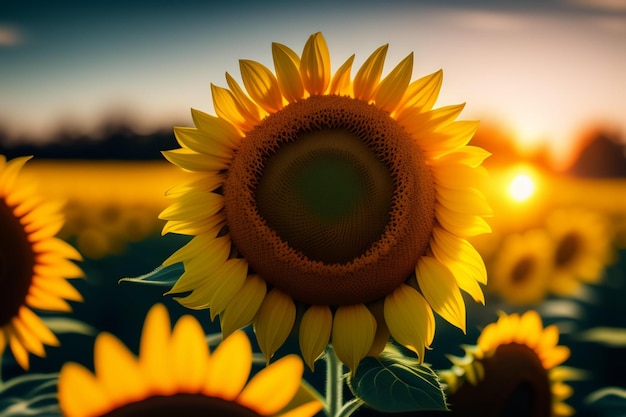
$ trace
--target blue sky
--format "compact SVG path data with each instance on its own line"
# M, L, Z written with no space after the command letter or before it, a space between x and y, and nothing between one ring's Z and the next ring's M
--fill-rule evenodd
M575 133L592 123L601 123L626 133L626 0L587 0L518 2L504 1L361 1L271 2L236 1L220 4L187 0L176 2L118 1L48 2L23 0L3 2L0 6L0 123L13 135L27 135L44 139L63 125L86 132L97 127L106 118L122 117L144 130L190 123L189 107L211 112L210 82L223 86L225 70L238 78L238 58L254 59L272 68L270 42L281 42L299 52L310 34L322 30L330 48L334 69L355 52L357 66L378 46L389 42L387 71L413 50L415 54L414 78L443 68L445 80L438 105L468 102L463 116L507 124L526 143L548 142L556 154L566 151Z

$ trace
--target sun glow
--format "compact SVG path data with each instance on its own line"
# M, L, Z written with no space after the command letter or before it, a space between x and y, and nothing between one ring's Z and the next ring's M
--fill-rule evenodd
M532 178L527 174L517 174L512 180L509 185L509 193L512 198L516 201L520 202L524 201L528 199L534 194L535 190L535 184Z

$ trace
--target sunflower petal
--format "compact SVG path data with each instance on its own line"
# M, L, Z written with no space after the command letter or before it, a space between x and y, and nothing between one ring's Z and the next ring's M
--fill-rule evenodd
M148 381L144 380L138 363L130 351L123 345L121 341L111 334L106 332L102 332L97 336L94 349L94 365L95 373L102 389L106 391L108 397L115 403L124 403L131 402L140 398L144 395L148 388ZM110 365L115 363L115 367Z
M220 320L222 333L226 338L235 331L252 323L265 297L267 291L265 282L258 275L254 274L248 276L243 286L233 297L220 315Z
M455 271L461 269L471 278L483 284L487 284L487 271L482 257L478 251L466 240L454 235L448 231L439 227L433 227L433 238L431 242L431 248L435 257L442 263L452 267Z
M329 94L335 94L345 96L349 96L351 92L351 81L350 76L352 66L354 61L355 55L352 55L347 59L345 63L340 66L335 73L332 78L329 91Z
M372 314L364 304L357 304L355 305L339 306L336 311L333 322L332 335L332 344L338 358L354 372L361 360L367 355L374 341L376 330L376 320Z
M229 88L239 112L244 118L248 125L256 126L267 113L262 109L246 95L242 89L232 76L227 71L226 78Z
M158 303L151 307L145 319L142 331L139 352L139 364L142 369L142 373L151 384L156 394L169 395L174 394L177 388L176 382L172 376L173 370L170 361L170 354L168 348L170 344L171 323L167 309L163 304Z
M213 158L229 160L233 156L233 152L229 142L223 139L216 141L209 139L205 132L195 128L187 127L182 127L176 126L174 129L174 133L177 141L180 145L193 151L208 155Z
M257 62L249 60L240 60L240 69L244 85L251 98L270 114L278 111L283 108L283 99L278 82L273 74L268 68Z
M15 157L7 163L3 164L4 165L0 171L0 195L6 195L10 194L14 187L14 185L19 173L28 160L32 159L32 156Z
M255 374L236 400L238 404L250 409L263 416L273 415L285 407L292 399L299 389L304 368L301 359L295 355L289 355L282 358Z
M355 76L353 83L354 98L368 102L373 98L382 73L385 59L388 48L388 44L385 44L374 51L366 60L360 68Z
M248 264L245 259L237 258L233 258L226 261L220 269L216 272L220 277L213 289L209 297L210 312L211 320L214 320L216 316L222 312L235 295L245 284L248 270Z
M76 363L70 362L63 365L59 375L58 392L58 397L59 405L63 415L67 417L79 417L87 415L100 415L106 413L112 408L111 401L93 374L83 366Z
M272 53L277 80L282 94L288 102L294 102L300 99L304 96L304 86L300 74L300 58L293 50L282 44L276 43L272 43Z
M420 361L424 361L424 355L425 347L429 347L434 337L435 325L434 316L432 310L422 295L415 289L407 285L403 284L385 298L384 307L384 311L385 321L393 338L399 343L416 353Z
M179 319L174 328L171 337L169 366L171 367L174 379L178 388L178 392L196 393L200 391L204 384L205 375L207 371L209 354L204 330L195 317L188 315L184 315Z
M323 353L329 341L331 333L333 318L331 310L328 306L314 305L309 307L302 317L300 325L299 336L300 349L305 362L314 371L314 363L319 356Z
M228 162L229 161L217 158L206 158L206 156L184 148L175 149L161 152L164 157L170 162L186 171L217 171L225 169L228 167Z
M254 323L254 328L259 346L266 358L268 362L279 347L283 345L294 325L296 316L296 309L295 304L290 296L275 288L274 287L266 296L257 313Z
M375 100L376 106L391 113L396 109L398 104L402 98L409 84L412 75L413 65L413 53L411 53L396 66L380 83L377 91L375 95Z
M236 127L223 118L217 117L192 108L191 111L192 119L196 127L206 135L208 143L217 143L222 146L227 146L233 149L237 147L241 140L242 134L238 131Z
M236 331L227 338L223 340L210 357L206 371L204 389L201 391L206 395L227 400L233 400L239 395L246 384L252 367L252 348L249 340L246 334L242 331Z
M464 301L454 277L448 268L433 257L422 256L418 262L416 269L416 274L419 286L425 298L432 307L434 311L446 320L460 329L465 333L466 329L466 314Z
M408 87L398 107L403 109L408 108L416 108L423 112L431 110L437 99L442 85L443 77L443 70L439 70L431 74L423 77L412 82Z
M300 73L305 87L311 95L317 95L322 94L326 91L330 78L330 56L326 42L322 34L319 32L310 36L306 43L302 54L302 58L300 64Z
M232 92L227 89L211 84L211 91L213 102L213 106L218 117L226 121L244 132L251 130L254 126L254 121L248 119L240 113L240 108Z

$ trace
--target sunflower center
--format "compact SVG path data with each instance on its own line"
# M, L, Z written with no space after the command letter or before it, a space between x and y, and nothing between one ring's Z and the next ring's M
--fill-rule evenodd
M524 257L517 262L514 266L511 273L511 279L514 284L523 284L531 276L533 271L535 267L535 260L531 257Z
M0 199L0 255L0 301L0 327L4 325L17 315L20 307L23 303L31 284L35 262L35 255L31 244L28 239L28 235L19 219L14 213L14 208L7 205L4 199Z
M146 416L157 417L169 417L173 416L182 417L194 417L198 416L217 417L260 417L260 415L252 410L234 402L198 394L176 394L169 396L154 396L138 401L120 406L120 407L102 415L101 417L142 417Z
M462 385L450 398L451 406L455 411L455 415L472 416L499 416L506 417L517 416L550 417L552 413L552 394L548 372L543 366L537 354L534 350L523 344L512 343L499 346L493 355L488 356L481 361L484 367L484 378L476 386L467 383Z
M581 240L579 236L573 233L566 235L562 238L557 246L555 257L555 262L556 266L561 267L566 265L576 258L577 255L581 248Z
M224 200L226 220L232 241L251 267L269 283L298 300L310 304L342 305L369 302L386 296L409 277L429 243L433 227L435 191L430 170L418 145L388 113L363 101L341 96L311 96L268 116L244 138L231 163L224 186Z
M266 161L263 174L257 186L256 193L257 206L260 214L281 239L289 243L292 248L306 254L311 259L327 263L341 263L348 262L361 255L376 241L381 237L389 220L393 181L387 168L354 133L341 129L300 133L297 141L286 144Z

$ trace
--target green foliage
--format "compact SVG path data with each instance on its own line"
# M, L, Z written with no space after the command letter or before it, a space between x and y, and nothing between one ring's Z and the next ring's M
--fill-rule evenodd
M124 282L137 283L147 285L166 287L168 289L172 287L183 273L184 271L184 267L182 263L178 263L168 266L159 266L151 272L137 277L128 277L122 278L117 282L121 284Z
M421 364L415 359L404 356L395 346L389 344L378 358L367 357L361 361L356 371L349 380L349 385L354 395L362 400L374 409L385 412L402 412L422 410L447 410L446 400L443 388L435 372L425 364Z

